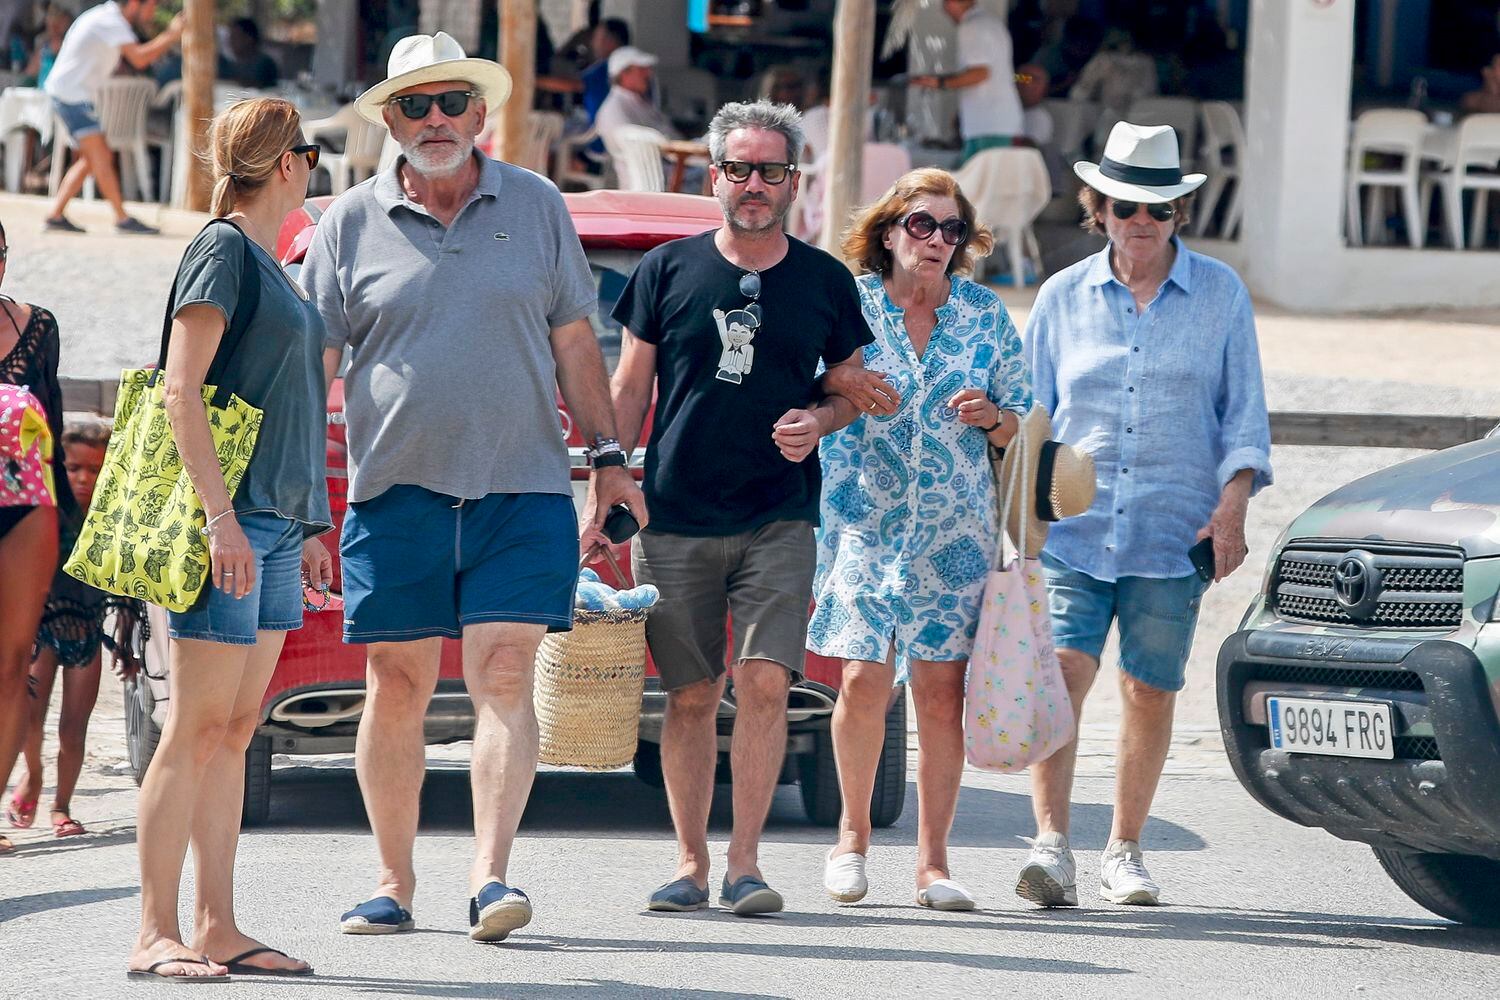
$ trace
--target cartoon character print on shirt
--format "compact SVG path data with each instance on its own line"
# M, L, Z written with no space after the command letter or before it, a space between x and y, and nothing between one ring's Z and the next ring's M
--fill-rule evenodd
M713 313L723 347L719 361L716 379L734 384L741 384L753 366L754 350L752 342L761 322L749 310L737 309L726 312L716 308Z

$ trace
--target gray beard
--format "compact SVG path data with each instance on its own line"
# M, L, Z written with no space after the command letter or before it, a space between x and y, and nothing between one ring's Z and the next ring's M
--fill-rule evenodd
M784 223L791 206L790 202L781 211L773 213L764 224L757 226L746 225L739 221L737 208L731 209L726 206L725 219L730 228L738 232L750 234L762 233L784 227Z
M427 154L418 143L413 143L410 148L403 147L403 153L409 166L424 177L437 178L452 176L461 170L472 155L475 146L471 141L464 144L460 153L455 153L450 162L448 157L434 157Z

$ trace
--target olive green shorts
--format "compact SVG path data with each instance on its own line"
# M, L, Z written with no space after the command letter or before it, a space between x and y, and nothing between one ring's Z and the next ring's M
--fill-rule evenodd
M647 641L664 690L671 690L706 680L715 680L725 673L731 620L734 642L732 663L756 658L784 665L795 681L803 677L806 633L816 561L813 525L802 521L775 521L744 533L720 537L692 537L644 530L632 546L632 566L636 583L656 585L662 597L647 619Z

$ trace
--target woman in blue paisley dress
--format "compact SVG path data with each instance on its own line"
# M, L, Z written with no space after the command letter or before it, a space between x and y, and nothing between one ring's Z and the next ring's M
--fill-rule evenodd
M859 420L822 440L823 496L814 612L809 628L809 650L846 661L832 729L844 806L838 842L828 855L824 884L835 900L854 902L866 893L865 861L871 834L870 805L893 687L911 681L920 737L918 773L919 820L916 892L918 904L941 909L972 909L974 897L950 876L946 849L965 759L962 726L966 666L979 618L983 588L1000 540L989 449L1006 446L1033 401L1018 334L997 294L967 277L976 258L989 252L994 242L951 174L923 168L906 175L855 221L843 244L845 255L865 272L858 280L864 316L876 339L864 351L865 371L825 376L825 390L844 396L864 411Z

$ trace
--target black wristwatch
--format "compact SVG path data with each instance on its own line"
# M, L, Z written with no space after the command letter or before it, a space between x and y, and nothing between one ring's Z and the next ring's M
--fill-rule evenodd
M595 469L611 467L626 467L629 462L619 441L612 438L597 437L592 447L586 448L586 454Z

